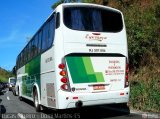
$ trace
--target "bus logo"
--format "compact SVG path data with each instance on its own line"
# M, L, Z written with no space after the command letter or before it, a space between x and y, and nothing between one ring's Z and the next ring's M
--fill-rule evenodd
M90 34L86 34L85 39L90 40L102 41L107 39L107 37L101 36L100 37L100 33L94 33Z

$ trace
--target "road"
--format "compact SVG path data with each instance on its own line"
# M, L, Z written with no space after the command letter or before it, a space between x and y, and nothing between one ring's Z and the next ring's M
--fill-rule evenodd
M37 113L35 110L32 102L27 100L20 101L18 98L18 96L14 96L11 91L6 90L1 93L0 96L0 108L1 118L4 119L45 119L52 119L59 118L63 119L70 118L80 118L99 119L138 119L142 119L142 116L137 114L131 114L133 113L128 114L129 110L130 109L122 109L120 108L118 109L112 106L104 105L106 106L87 107L79 109L74 109L64 110L58 111L49 109L45 109L41 112ZM124 111L119 111L119 110L123 110Z

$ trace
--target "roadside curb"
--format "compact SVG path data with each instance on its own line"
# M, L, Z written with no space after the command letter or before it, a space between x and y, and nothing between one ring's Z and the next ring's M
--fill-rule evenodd
M148 119L151 118L149 119L153 118L151 119L155 118L160 119L160 113L149 112L145 112L134 110L130 110L130 113L135 114L141 115L142 117L142 119Z

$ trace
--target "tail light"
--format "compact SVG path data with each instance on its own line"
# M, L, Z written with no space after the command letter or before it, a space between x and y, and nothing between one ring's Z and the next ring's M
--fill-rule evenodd
M128 82L129 76L128 77L129 71L129 64L126 64L126 68L125 77L125 88L129 86L129 80Z
M61 78L61 80L62 83L67 83L68 81L69 80L65 77Z
M61 71L59 73L62 77L60 80L62 84L60 87L61 89L65 91L69 91L70 88L69 83L67 77L67 73L66 69L65 64L62 63L58 65L59 69L61 69Z
M64 69L65 68L65 64L61 63L61 65L60 63L58 67L61 69Z
M66 71L64 70L63 69L60 73L61 76L66 76Z
M61 84L61 89L65 90L65 91L69 90L69 86L67 84L63 84L62 86Z

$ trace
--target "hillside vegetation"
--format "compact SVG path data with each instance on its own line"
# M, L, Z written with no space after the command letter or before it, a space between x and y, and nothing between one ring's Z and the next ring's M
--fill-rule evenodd
M13 75L11 72L4 69L0 67L0 82L7 82L9 77L12 77Z
M160 112L160 58L160 1L158 0L133 0L121 2L117 2L113 0L108 4L111 6L119 9L123 12L125 19L127 31L128 38L128 42L130 65L130 80L131 88L130 103L130 107L134 109L145 111Z
M122 11L124 15L126 25L128 40L129 55L130 67L130 83L131 87L130 104L129 102L130 108L132 108L138 110L160 112L160 0L82 0L82 2L87 2L106 5L112 7L116 8ZM63 0L60 0L51 7L54 8L59 4L63 2ZM77 0L73 0L71 1L75 1Z

